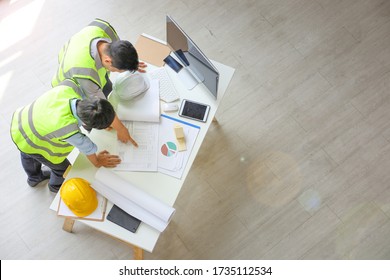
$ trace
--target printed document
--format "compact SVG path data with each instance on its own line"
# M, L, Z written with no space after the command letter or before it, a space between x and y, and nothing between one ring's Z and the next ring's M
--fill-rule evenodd
M186 166L199 131L200 127L163 114L161 116L161 122L159 127L158 162L158 171L160 172L174 177L180 179L182 176ZM175 134L174 133L174 125L179 123L183 128L187 149L184 151L179 151Z
M143 122L124 122L124 124L128 129L131 136L137 143L139 147L136 147L131 144L125 144L118 140L118 154L121 159L121 163L113 170L124 171L157 171L158 167L158 150L157 152L158 144L159 123Z

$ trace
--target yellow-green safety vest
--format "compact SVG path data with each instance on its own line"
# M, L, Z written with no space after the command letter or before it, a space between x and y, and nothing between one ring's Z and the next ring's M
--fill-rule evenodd
M81 90L77 84L70 80L65 80L61 84L45 93L29 105L16 110L13 115L11 125L11 135L12 139L20 151L29 154L40 154L53 164L58 164L64 161L74 147L63 140L79 132L78 122L75 116L72 114L70 102L73 99L82 99L82 94Z
M98 70L94 59L91 55L91 42L96 39L101 38L108 38L113 42L119 40L119 37L113 27L107 22L96 18L93 22L79 32L72 36L70 40L64 45L59 54L58 57L59 66L56 74L52 80L52 86L54 87L64 80L67 79L81 78L90 80L96 84L101 88L103 88L107 82L106 77L107 71L103 66Z

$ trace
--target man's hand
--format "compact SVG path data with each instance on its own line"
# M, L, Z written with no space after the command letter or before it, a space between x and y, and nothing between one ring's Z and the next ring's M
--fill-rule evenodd
M109 167L116 167L121 161L121 159L116 155L112 155L107 151L106 150L99 152L97 155L97 167L102 167L100 166Z
M130 142L131 143L136 147L138 147L138 145L130 135L127 129L119 119L116 114L114 121L111 125L117 132L117 137L121 142L126 143Z
M123 126L122 128L118 128L117 132L117 136L118 140L119 140L124 143L128 143L128 142L132 143L135 147L138 147L138 145L135 140L131 137L126 127Z
M147 67L147 64L143 62L139 62L138 68L138 72L143 73L147 72L145 71L147 70L143 69Z

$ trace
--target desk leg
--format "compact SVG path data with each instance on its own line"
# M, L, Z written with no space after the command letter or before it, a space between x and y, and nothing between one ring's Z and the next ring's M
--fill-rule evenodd
M66 217L64 221L63 227L62 228L63 230L68 232L71 233L72 231L75 220L71 218L67 217ZM72 166L73 165L69 165L65 172L64 171L63 177L65 178L70 171Z
M75 220L71 218L67 217L66 217L64 221L63 227L62 228L63 230L68 232L71 233L72 231Z
M143 260L143 249L140 248L134 245L132 245L133 249L134 259L137 260Z
M75 220L69 217L66 217L64 221L63 228L63 230L68 232L71 233L72 233L73 226L75 222ZM139 248L138 246L132 245L131 245L133 249L133 255L135 260L143 260L143 253L144 255L143 249Z

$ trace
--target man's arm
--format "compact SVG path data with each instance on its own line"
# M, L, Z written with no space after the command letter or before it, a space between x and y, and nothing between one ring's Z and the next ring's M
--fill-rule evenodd
M78 83L82 89L86 97L94 97L94 96L105 99L105 96L100 87L90 80L86 79L76 79Z
M131 137L127 129L119 119L116 114L113 124L112 122L112 126L117 132L117 137L121 142L125 143L129 142L132 143L135 147L139 147L135 140ZM100 98L107 99L106 98L102 91L96 84L89 80L85 79L77 79L78 82L82 88L87 97L88 97L96 96Z
M125 143L130 142L136 147L138 147L138 145L136 142L130 135L127 128L126 128L116 115L114 120L111 126L117 131L117 137L121 142Z
M87 136L81 133L77 133L64 140L67 142L77 148L78 148L80 152L86 155L87 157L95 167L102 167L100 166L109 167L114 167L118 165L121 161L117 155L113 155L109 154L109 152L105 150L96 154L97 150L96 144L91 141Z

